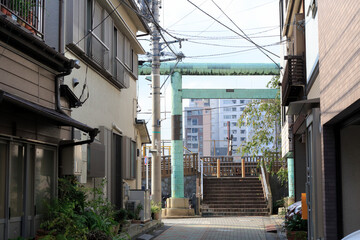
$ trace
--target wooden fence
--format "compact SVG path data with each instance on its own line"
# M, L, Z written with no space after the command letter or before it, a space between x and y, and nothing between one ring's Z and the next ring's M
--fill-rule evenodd
M184 163L183 161L184 167L184 174L185 176L194 175L197 173L198 165L198 156L197 152L192 154L184 154ZM167 156L161 156L161 171L162 177L170 177L171 175L171 156L169 155ZM146 167L144 163L144 159L143 158L142 165L142 178L146 178ZM150 179L151 177L151 163L152 165L151 157L148 157L148 168L149 170L148 175Z
M286 163L278 159L278 155L273 155L272 157L266 158L261 156L253 157L243 157L221 156L216 157L212 156L204 156L199 158L203 163L203 172L204 176L216 176L217 170L217 160L220 159L220 172L221 176L241 176L242 170L242 165L241 160L244 159L245 161L245 176L257 176L259 173L259 162L264 161L267 165L272 164L271 168L273 172L277 172L282 166L286 166ZM194 175L200 172L198 154L194 153L192 154L184 154L184 176ZM162 177L171 177L171 156L161 156L161 171ZM151 156L148 160L149 178L151 178ZM145 173L146 168L142 160L142 177L145 178L146 171Z

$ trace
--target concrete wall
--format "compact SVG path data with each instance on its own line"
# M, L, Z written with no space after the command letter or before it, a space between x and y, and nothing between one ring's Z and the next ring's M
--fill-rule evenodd
M341 144L341 161L342 201L343 223L343 232L345 236L355 231L360 229L360 189L357 184L360 182L360 163L359 159L360 153L360 142L359 138L360 134L360 126L359 125L355 126L351 126L344 129L340 132Z

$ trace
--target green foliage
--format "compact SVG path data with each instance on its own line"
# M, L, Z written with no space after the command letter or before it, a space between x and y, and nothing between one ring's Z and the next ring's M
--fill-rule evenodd
M140 213L142 209L143 211L143 207L142 204L139 203L136 207L134 215L135 215L135 220L140 220Z
M250 140L241 145L238 150L242 156L248 155L257 156L261 155L272 160L265 166L267 171L273 174L272 169L273 160L275 160L274 153L281 153L281 133L280 129L281 121L281 114L280 91L279 91L275 99L254 100L247 105L244 110L238 121L239 128L243 126L252 128L252 133L250 136ZM279 75L272 78L267 85L268 88L279 89Z
M115 221L121 223L121 224L124 223L128 216L128 211L126 209L122 208L123 209L120 209L116 212Z
M301 214L297 213L299 214L295 214L285 220L285 228L289 231L307 231L307 220L303 220L301 216Z
M282 186L287 183L288 179L288 172L287 168L281 167L276 174L277 174L277 177L281 185Z
M157 203L155 203L152 199L151 204L151 213L157 213L161 211L161 202Z
M48 210L44 221L40 226L49 232L45 239L62 239L66 240L75 239L110 239L117 234L115 226L119 224L115 220L116 212L110 202L106 200L101 189L105 186L103 181L100 188L95 188L90 190L86 189L80 184L77 181L75 177L68 177L63 179L59 179L59 197L51 202L48 206ZM89 200L86 200L89 193L93 197Z

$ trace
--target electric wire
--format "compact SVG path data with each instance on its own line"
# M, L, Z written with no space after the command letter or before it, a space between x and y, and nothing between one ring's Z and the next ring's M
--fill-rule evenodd
M280 58L278 55L276 55L270 51L266 50L268 49L263 48L257 44L253 41L251 39L234 21L219 7L214 0L212 0L212 1L221 12L235 25L238 29L239 30L245 35L248 40L252 43L266 56L273 62L274 62L279 69L281 69L278 63L277 63L267 54L262 50L264 50Z
M160 89L161 90L169 78L174 72L175 69L180 61L180 60L179 58L171 71L161 86Z
M175 25L179 22L181 21L191 14L198 9L195 8L194 9L182 17L174 23L165 29L169 30L167 29L170 28ZM198 5L200 6L204 4L204 3L208 1L209 0L206 0L204 1L200 4Z
M120 6L123 2L125 0L122 0L111 12L104 17L104 19L103 19L94 27L85 34L81 39L76 42L73 46L76 46L90 34L98 27L104 23L107 18L111 16L111 14L115 12ZM67 47L71 50L72 48L72 46ZM68 52L68 51L67 49L64 53L64 54ZM93 20L92 18L91 20Z
M231 28L227 26L221 22L216 19L208 13L204 11L204 10L200 8L195 4L189 0L186 0L196 7L202 12L208 16L209 17L213 19L221 25L228 29L237 35L246 40L252 43L254 43L246 37L240 34ZM266 54L270 60L276 64L278 67L278 64L271 58ZM275 56L279 57L278 55L272 52L265 49L265 50L269 52Z

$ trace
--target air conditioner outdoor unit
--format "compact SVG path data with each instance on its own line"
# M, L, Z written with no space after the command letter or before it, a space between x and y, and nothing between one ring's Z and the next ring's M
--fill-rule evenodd
M81 145L77 145L75 146L67 146L61 149L61 161L62 169L61 174L64 175L81 175L82 171L82 149Z
M136 207L140 204L140 200L130 200L126 202L125 207L128 211L135 213Z

